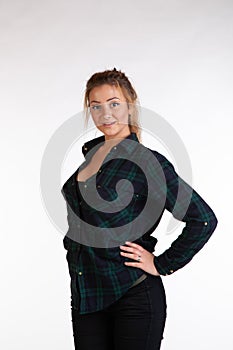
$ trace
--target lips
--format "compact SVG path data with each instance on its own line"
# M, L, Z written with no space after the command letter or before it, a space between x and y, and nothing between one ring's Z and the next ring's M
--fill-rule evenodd
M116 123L116 121L114 121L110 123L104 123L103 126L107 126L108 127Z

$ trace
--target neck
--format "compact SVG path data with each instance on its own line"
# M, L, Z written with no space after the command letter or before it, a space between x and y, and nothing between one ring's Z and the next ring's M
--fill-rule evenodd
M112 136L112 137L108 135L105 135L105 142L102 147L103 149L107 149L112 147L116 145L117 144L122 141L122 139L126 138L127 137L131 134L131 131L129 130L123 134L115 136Z

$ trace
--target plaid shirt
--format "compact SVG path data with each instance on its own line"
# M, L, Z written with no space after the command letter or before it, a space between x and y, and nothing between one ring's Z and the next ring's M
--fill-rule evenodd
M78 310L80 314L84 314L101 310L114 302L122 296L145 271L139 268L124 265L124 261L132 261L131 259L121 256L119 245L112 248L98 248L79 243L80 235L85 233L82 229L82 221L77 223L76 216L96 227L108 228L110 233L112 227L120 227L131 222L137 218L148 201L151 209L145 220L141 220L137 226L139 238L131 240L153 253L157 239L151 235L158 225L165 209L171 212L174 217L186 223L181 233L168 249L158 256L154 256L154 264L160 275L169 275L187 264L208 240L215 229L218 221L213 211L196 191L189 186L176 172L170 161L161 154L140 144L135 132L124 139L135 141L126 144L122 141L110 150L96 176L93 175L84 182L76 182L77 172L87 165L98 146L102 145L105 140L104 135L87 142L82 146L82 151L86 159L83 163L64 184L61 191L67 203L67 217L69 229L63 240L64 246L67 251L67 258L71 280L71 306ZM124 178L129 180L133 185L134 190L132 201L123 209L114 213L104 211L104 205L101 211L90 207L84 200L79 189L79 185L85 191L92 191L95 186L100 195L105 199L105 203L110 206L111 201L117 197L116 186L119 180ZM140 167L129 160L139 151L139 145L151 153L158 163L144 161L147 165L146 176ZM153 189L148 191L147 178L152 179ZM162 169L165 181L161 180L161 175L158 176L158 168ZM108 157L113 153L119 155L114 159ZM182 188L182 195L178 197L178 188ZM191 193L188 207L186 197ZM121 158L120 155L127 155L127 158ZM127 181L124 190L127 194ZM159 209L159 215L155 210ZM159 163L159 167L154 166Z

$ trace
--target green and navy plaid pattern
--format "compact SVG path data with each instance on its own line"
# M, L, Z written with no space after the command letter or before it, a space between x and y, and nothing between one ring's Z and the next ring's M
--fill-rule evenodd
M154 263L160 275L169 275L187 264L193 257L206 243L217 226L217 219L213 211L196 191L189 186L184 180L179 177L170 161L160 153L140 145L150 151L156 159L163 172L165 182L161 181L156 168L150 164L147 164L147 174L129 159L138 151L139 142L135 133L131 132L131 134L125 138L136 142L127 143L121 142L109 152L115 152L118 156L103 163L96 176L92 176L84 182L79 182L79 186L77 186L76 176L81 169L87 165L95 151L94 147L102 144L105 139L104 135L96 138L85 143L81 149L86 158L84 162L64 184L61 191L67 203L67 217L69 229L63 240L71 278L71 305L82 314L98 311L108 306L120 298L145 271L135 267L126 266L123 261L132 261L131 259L120 256L120 247L108 248L97 248L78 243L76 236L82 229L82 224L77 225L74 219L74 215L78 215L81 219L95 227L108 228L111 233L111 227L118 227L132 222L143 210L145 204L149 199L151 209L146 220L138 225L138 239L133 241L149 251L154 252L157 239L151 235L158 225L165 209L171 212L174 217L186 223L181 233L168 249L158 256L154 256ZM117 197L116 185L120 179L127 179L133 184L134 192L131 203L123 209L113 213L104 212L104 206L101 211L92 208L85 202L79 189L80 185L84 191L93 191L94 185L107 204ZM182 196L177 206L176 202L179 184L182 184ZM152 178L154 189L149 191L146 176ZM184 213L185 198L191 192L191 198L188 206ZM123 191L127 194L127 184ZM157 207L160 213L155 215ZM128 156L122 159L120 155Z

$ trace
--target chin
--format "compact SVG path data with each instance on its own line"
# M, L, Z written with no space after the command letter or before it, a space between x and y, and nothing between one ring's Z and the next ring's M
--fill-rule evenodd
M125 134L127 130L127 133L130 132L129 127L128 125L124 125L122 128L122 125L117 124L110 128L101 126L98 127L98 128L101 132L107 136L116 136L122 137L119 135Z
M100 131L107 135L112 135L117 134L122 131L121 130L117 125L112 126L114 127L106 127L102 126L98 129L102 130Z

